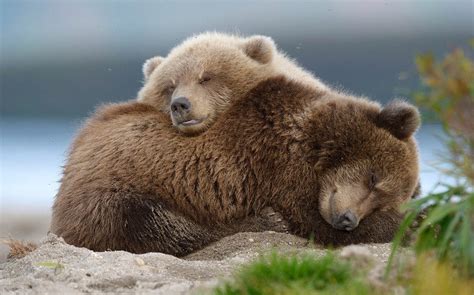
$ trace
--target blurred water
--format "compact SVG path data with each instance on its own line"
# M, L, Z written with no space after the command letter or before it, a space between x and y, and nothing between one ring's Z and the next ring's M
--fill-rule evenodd
M436 0L412 1L373 0L341 1L322 0L318 1L296 0L289 1L241 0L212 1L207 0L167 1L135 0L131 1L89 0L74 1L42 0L0 0L0 77L1 115L10 117L51 118L84 117L96 105L104 101L121 101L134 98L142 83L141 67L145 60L155 55L165 55L185 38L204 31L218 31L248 35L259 34L271 36L279 47L327 83L384 102L394 97L407 96L420 85L413 61L416 54L428 51L439 57L455 47L467 46L473 32L473 0L444 1Z
M58 188L61 172L61 167L64 163L68 147L77 129L80 125L80 121L64 120L33 120L3 119L0 121L1 131L0 158L0 203L2 212L17 210L21 212L47 212L51 207ZM438 153L442 151L442 145L438 137L442 134L440 127L435 125L426 125L418 132L417 136L421 158L421 178L422 188L424 192L430 191L442 175L431 166L436 162Z
M67 148L79 123L65 120L34 120L2 119L1 124L0 163L0 191L2 211L10 211L17 208L28 211L44 211L50 208L59 185L61 167L64 163Z

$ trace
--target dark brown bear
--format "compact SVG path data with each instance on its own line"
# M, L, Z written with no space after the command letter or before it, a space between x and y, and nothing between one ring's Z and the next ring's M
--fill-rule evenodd
M184 137L170 125L167 115L148 105L137 103L125 103L103 107L86 124L73 143L60 188L54 205L51 231L63 237L67 243L100 251L111 249L141 253L155 251L179 255L187 254L225 235L257 225L255 218L264 207L271 206L283 215L288 222L290 232L305 237L313 236L316 243L338 245L353 243L386 242L392 239L401 218L398 207L413 195L418 181L418 163L417 150L413 135L419 124L419 115L415 107L399 101L382 108L377 103L328 91L319 91L282 77L275 77L262 82L247 96L232 104L203 135L196 137Z

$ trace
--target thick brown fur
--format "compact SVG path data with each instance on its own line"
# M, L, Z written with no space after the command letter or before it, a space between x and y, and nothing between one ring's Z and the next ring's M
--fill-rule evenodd
M378 104L337 93L315 89L282 77L275 77L262 82L248 95L237 101L217 119L207 132L198 137L182 137L170 124L167 115L153 107L138 102L111 105L101 108L85 125L72 145L59 192L54 205L51 231L63 237L67 243L96 250L125 250L138 253L154 251L183 255L200 248L222 236L260 224L259 213L265 206L272 206L289 222L289 232L305 237L313 236L316 243L338 245L353 243L386 242L391 240L401 219L398 207L413 195L418 181L418 163L416 147L413 137L399 139L384 127L380 127L382 109ZM322 217L321 195L333 186L337 187L339 177L346 176L358 185L365 182L367 170L375 170L381 182L369 192L371 206L357 228L350 232L335 229ZM353 196L347 195L337 197L342 200ZM264 225L254 230L265 230Z

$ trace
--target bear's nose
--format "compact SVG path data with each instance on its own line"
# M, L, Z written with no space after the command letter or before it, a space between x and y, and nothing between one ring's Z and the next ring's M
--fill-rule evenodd
M349 210L334 219L333 225L336 229L350 231L354 229L358 226L358 221L356 216Z
M171 111L175 114L183 115L189 112L191 107L191 104L189 100L185 97L179 97L174 99L173 98L171 105Z

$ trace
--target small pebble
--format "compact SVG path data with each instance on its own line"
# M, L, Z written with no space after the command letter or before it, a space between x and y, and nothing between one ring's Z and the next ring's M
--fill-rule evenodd
M254 239L253 238L249 238L250 243L251 242L254 242Z
M144 266L145 264L144 260L138 257L136 258L135 259L136 264L140 266Z

